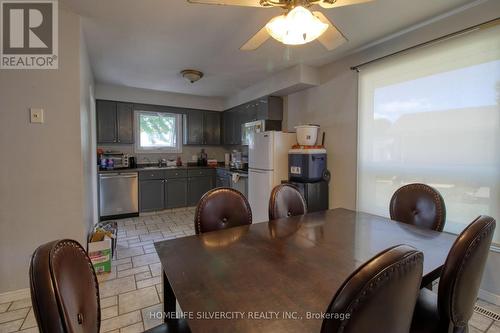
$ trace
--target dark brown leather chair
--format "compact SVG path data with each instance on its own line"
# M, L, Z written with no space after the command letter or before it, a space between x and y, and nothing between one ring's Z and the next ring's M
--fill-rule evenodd
M442 270L437 295L426 289L422 289L418 298L410 333L468 333L468 323L473 313L473 308L475 304L496 224L495 220L488 216L481 216L476 219L459 235L451 249Z
M298 189L294 185L288 184L280 184L272 190L269 202L269 219L272 220L293 216L307 214L307 209L306 202Z
M390 215L391 219L396 221L414 225L420 227L438 231L442 231L444 227L446 218L446 210L444 201L440 193L435 189L425 184L416 183L403 186L396 191L393 195L390 202Z
M382 252L356 270L341 286L334 297L325 314L326 316L345 315L344 321L338 318L325 318L321 329L321 333L401 333L409 331L416 300L419 292L423 268L423 254L410 246L404 245L398 245Z
M77 241L66 239L47 243L37 248L32 256L29 273L32 304L40 333L74 333L78 332L91 333L99 333L101 316L100 309L99 288L94 269L86 252ZM185 320L172 320L168 323L154 328L147 332L163 333L180 332L190 332Z
M208 191L200 200L196 208L194 225L196 234L224 229L244 225L252 224L252 215L250 206L247 200L243 194L236 190L222 187Z

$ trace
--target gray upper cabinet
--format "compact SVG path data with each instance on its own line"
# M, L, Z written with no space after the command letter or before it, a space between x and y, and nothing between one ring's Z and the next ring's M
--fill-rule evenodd
M241 140L242 126L246 121L246 109L240 106L237 110L233 122L233 144L237 145L241 145Z
M203 129L204 135L204 144L211 145L219 145L221 142L221 132L220 128L221 124L221 112L212 112L208 111L203 113L204 118L203 119L204 131Z
M238 106L225 111L222 116L223 130L223 143L227 145L241 145L241 126L245 123L260 120L265 120L282 121L283 117L283 101L281 97L273 96L268 96Z
M256 109L257 115L257 119L262 120L283 120L283 100L281 97L273 96L268 97L259 99L254 102Z
M116 117L116 103L109 101L96 101L96 115L97 143L116 143L117 128Z
M241 143L241 126L244 122L243 119L244 113L242 107L238 106L227 111L223 113L224 134L224 138L223 143L229 145L237 145Z
M234 118L234 112L232 112L233 109L226 111L223 114L223 143L227 145L233 144L232 143L233 137L232 129L233 129L232 119Z
M189 145L199 145L203 144L203 131L204 133L203 124L203 112L196 110L188 110L184 116L183 122L184 126L184 144Z
M117 103L117 143L130 144L134 143L134 139L133 120L134 117L133 112L133 105L126 103Z
M97 143L103 144L116 143L129 144L134 143L133 122L133 105L128 103L123 103L111 101L106 101L98 100L96 103Z
M252 101L253 102L246 103L243 107L243 113L244 111L243 119L243 123L251 122L255 121L259 119L263 119L264 118L259 118L258 111L258 106L259 106L258 102Z
M183 117L184 129L184 138L183 143L186 145L220 145L221 120L219 112L196 110L188 110Z
M241 128L244 123L260 120L269 120L279 122L283 120L283 101L281 97L267 96L232 108L224 112L220 112L152 105L135 104L137 109L159 112L183 113L183 145L241 145ZM104 144L117 143L124 144L134 144L134 104L121 102L98 100L96 104L97 122L97 144Z

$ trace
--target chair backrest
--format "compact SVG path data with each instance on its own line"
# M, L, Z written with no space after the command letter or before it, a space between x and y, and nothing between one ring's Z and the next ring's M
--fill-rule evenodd
M325 318L322 325L321 332L326 333L342 332L347 333L370 333L374 332L395 333L408 332L410 328L413 314L420 287L423 268L423 254L412 247L405 245L398 245L382 252L358 268L343 284L336 293L325 314L334 318Z
M446 219L446 210L444 201L440 193L435 189L425 184L415 183L400 187L393 195L390 202L390 216L392 220L414 225L425 228L438 231L442 231L444 227Z
M86 252L78 242L66 239L47 243L37 248L32 257L30 265L30 284L32 303L39 330L42 333L98 333L100 329L100 307L98 283L93 267Z
M208 191L200 200L197 206L195 214L195 222L194 220L196 234L224 229L237 226L251 224L252 222L252 215L250 206L244 195L240 192L234 189L221 187Z
M307 214L307 209L306 202L298 189L294 185L290 184L280 184L272 190L269 202L269 219L272 220L293 216Z
M438 292L438 305L440 317L442 322L447 323L449 327L455 328L466 327L469 320L472 316L484 269L489 252L496 224L495 220L488 216L479 216L458 236L449 253L441 274Z

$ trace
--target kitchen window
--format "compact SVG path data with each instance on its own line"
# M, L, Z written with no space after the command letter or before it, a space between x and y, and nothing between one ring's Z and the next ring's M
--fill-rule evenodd
M135 112L136 122L136 152L181 153L182 151L181 138L181 126L182 118L180 114L165 113L159 112L137 111Z
M389 200L396 189L405 184L419 182L431 185L441 193L446 204L447 216L445 231L459 234L477 215L485 214L500 220L500 45L498 41L500 26L482 29L404 54L377 62L362 68L359 74L358 159L358 191L357 206L359 210L386 216L389 212ZM493 242L500 245L500 228L496 229Z

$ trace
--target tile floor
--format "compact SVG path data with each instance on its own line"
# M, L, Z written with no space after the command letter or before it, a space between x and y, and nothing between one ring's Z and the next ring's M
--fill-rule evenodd
M160 212L141 217L118 220L118 235L117 252L112 267L112 272L99 276L99 280L102 314L101 332L120 333L140 332L160 324L159 320L152 319L150 313L162 310L161 266L155 251L153 243L157 241L181 237L194 234L193 224L194 208L187 208L178 210ZM0 294L0 333L15 332L38 332L29 297L25 294L17 299L4 299ZM500 333L500 322L496 322L475 312L470 322L470 333L484 332L491 333ZM478 304L500 314L500 307L479 301Z

